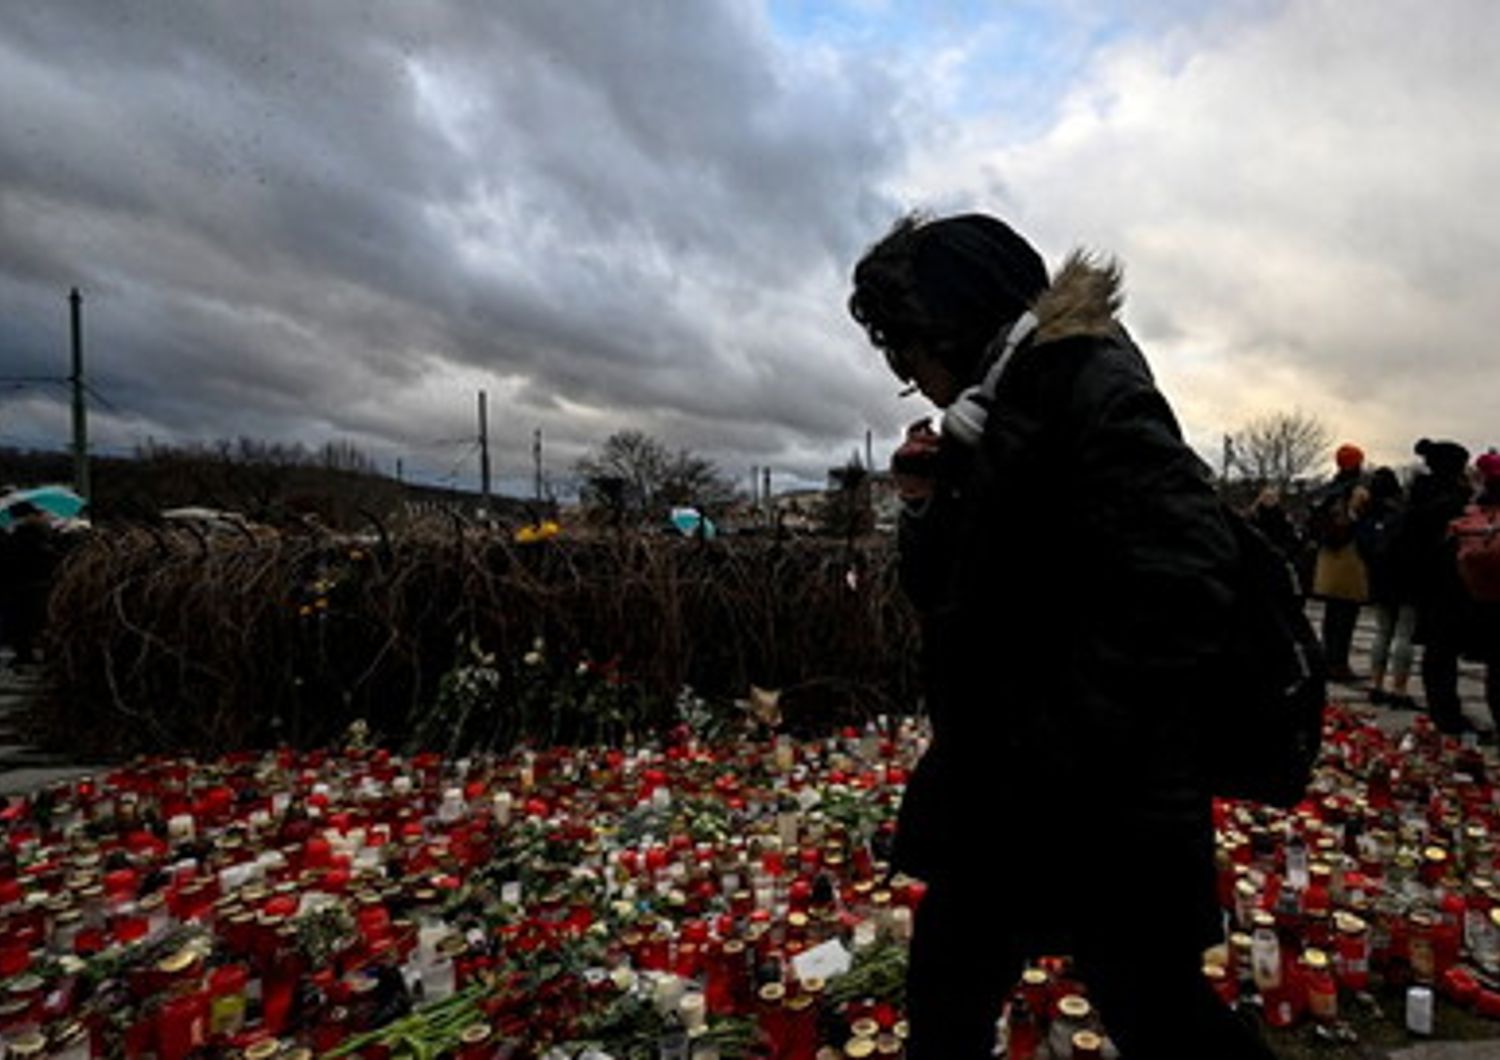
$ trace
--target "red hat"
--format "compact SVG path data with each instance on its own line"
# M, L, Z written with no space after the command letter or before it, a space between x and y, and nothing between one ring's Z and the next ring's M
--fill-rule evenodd
M1335 455L1335 462L1338 470L1357 470L1363 466L1365 455L1359 447L1350 443L1346 443L1337 449Z
M1488 482L1500 480L1500 453L1493 449L1477 457L1475 467L1483 478Z

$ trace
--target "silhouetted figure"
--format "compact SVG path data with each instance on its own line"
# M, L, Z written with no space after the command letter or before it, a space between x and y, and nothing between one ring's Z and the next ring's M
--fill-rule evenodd
M12 525L9 531L0 536L0 608L3 612L3 631L14 652L12 665L19 667L36 663L36 645L45 621L47 601L57 554L54 533L47 516L31 502L21 501L11 507Z
M1462 714L1457 687L1457 665L1463 643L1469 602L1457 572L1455 544L1449 533L1449 524L1461 515L1471 499L1472 490L1466 474L1468 451L1458 443L1421 439L1414 448L1427 467L1412 483L1402 536L1403 547L1411 558L1417 619L1416 639L1423 647L1421 668L1426 704L1436 726L1445 733L1460 734L1473 728Z
M1310 535L1317 546L1312 595L1324 601L1322 637L1330 679L1347 682L1356 678L1349 664L1350 648L1360 606L1368 597L1367 571L1355 543L1355 524L1366 495L1362 488L1364 454L1356 445L1344 444L1336 452L1336 474L1315 496L1309 523Z
M1412 709L1416 704L1406 691L1415 654L1413 638L1416 619L1411 561L1400 549L1401 531L1405 516L1405 498L1398 478L1392 469L1382 466L1371 475L1367 502L1356 523L1356 542L1367 571L1370 600L1378 627L1371 647L1370 702ZM1386 677L1390 677L1390 690L1386 689Z
M1213 994L1201 974L1201 950L1223 937L1215 893L1210 799L1197 777L1193 716L1210 698L1205 667L1229 628L1237 547L1207 471L1186 443L1141 354L1116 317L1121 298L1119 269L1075 253L1050 282L1042 258L1024 239L994 217L967 215L932 221L904 220L858 262L850 308L895 373L945 410L941 433L925 421L912 427L891 465L905 504L899 534L902 584L922 617L923 679L936 738L912 776L899 816L895 864L930 884L917 916L907 981L911 1060L989 1058L1002 1002L1027 956L1070 951L1126 1058L1177 1056L1185 1043L1206 1058L1270 1057L1269 1053ZM989 395L963 394L988 376Z

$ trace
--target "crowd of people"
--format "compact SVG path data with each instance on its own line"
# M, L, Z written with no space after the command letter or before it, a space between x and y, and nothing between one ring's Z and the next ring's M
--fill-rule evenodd
M1490 450L1471 462L1468 449L1453 441L1423 439L1413 449L1423 466L1406 486L1390 467L1367 468L1364 452L1352 443L1337 448L1335 475L1309 495L1303 518L1293 519L1276 488L1264 489L1251 507L1250 519L1300 566L1309 595L1323 602L1321 634L1332 680L1347 684L1364 683L1370 702L1400 709L1427 709L1438 729L1456 736L1476 729L1461 709L1457 682L1461 657L1485 664L1485 695L1492 719L1500 730L1500 452ZM1362 608L1372 610L1376 625L1367 674L1355 674L1350 664L1351 641ZM1409 691L1412 674L1421 674L1421 701Z

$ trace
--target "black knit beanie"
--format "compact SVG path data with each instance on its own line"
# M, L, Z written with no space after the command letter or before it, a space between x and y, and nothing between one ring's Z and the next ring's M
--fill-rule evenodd
M1050 284L1045 262L1029 242L1000 220L984 214L966 214L926 222L898 232L873 248L855 270L855 293L850 306L858 320L882 334L887 344L900 346L904 342L931 342L935 335L902 335L908 294L916 298L939 341L931 351L962 377L972 376L978 358L1002 326L1020 316ZM887 259L909 254L909 270L886 268ZM909 285L909 291L883 289Z
M1438 474L1453 475L1462 473L1466 467L1469 454L1467 449L1460 444L1449 441L1435 441L1424 438L1415 443L1414 451L1427 465L1431 471Z

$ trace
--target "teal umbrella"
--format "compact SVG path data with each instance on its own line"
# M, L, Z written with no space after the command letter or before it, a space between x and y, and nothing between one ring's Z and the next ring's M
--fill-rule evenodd
M703 536L709 538L715 537L717 532L714 523L702 515L697 509L688 507L676 507L670 511L670 522L683 536Z
M0 528L8 528L13 524L12 508L23 501L28 502L45 512L59 518L69 519L77 517L87 503L84 499L67 487L59 485L49 485L28 489L15 490L0 497Z

